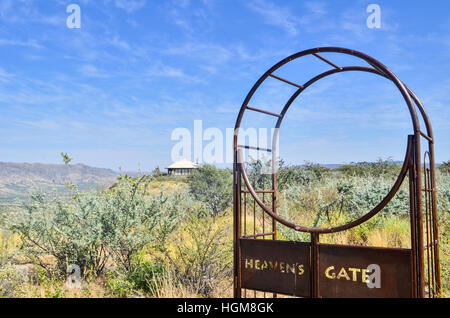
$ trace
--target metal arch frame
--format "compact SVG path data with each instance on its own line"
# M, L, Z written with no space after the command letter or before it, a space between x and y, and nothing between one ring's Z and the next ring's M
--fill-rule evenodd
M385 66L375 59L363 53L345 48L333 47L321 47L307 50L294 54L277 63L259 78L247 95L242 105L236 121L234 139L234 249L235 259L234 294L236 298L241 296L239 284L240 276L239 240L242 236L241 221L241 193L242 179L247 190L262 210L272 218L272 232L250 235L254 238L271 235L274 241L276 237L276 226L278 222L297 231L310 233L313 250L318 243L320 234L332 233L347 230L363 223L381 211L394 196L400 187L409 171L410 185L411 229L411 241L414 258L413 271L418 280L414 284L415 291L413 295L417 297L425 297L424 248L422 192L426 191L426 205L427 247L432 245L433 271L436 277L433 281L434 290L439 294L440 285L436 196L435 183L434 138L430 120L422 104L416 95ZM391 80L396 86L402 95L409 110L413 126L413 134L408 136L408 143L404 161L400 172L392 188L382 201L370 211L358 219L346 224L331 228L314 228L297 225L278 216L276 212L276 167L273 163L272 183L272 209L268 207L258 197L257 193L263 193L267 191L256 191L251 184L243 162L242 148L270 151L256 147L238 145L238 133L243 116L246 110L255 111L278 117L275 127L275 133L272 143L272 162L276 162L277 156L277 150L278 130L290 106L304 90L322 78L339 73L348 71L359 71L372 73ZM298 88L286 103L280 114L247 106L255 92L268 77L274 78ZM333 67L333 68L314 77L302 85L297 84L273 74L278 69L291 61L307 55L312 55ZM339 67L322 56L318 53L341 53L358 57L373 67L353 66ZM426 152L430 166L425 186L430 188L422 189L422 177L420 143L421 136L428 140L428 151ZM417 106L426 126L426 133L421 132L419 119L416 110ZM434 242L430 242L428 236L429 228ZM424 161L424 171L427 170Z

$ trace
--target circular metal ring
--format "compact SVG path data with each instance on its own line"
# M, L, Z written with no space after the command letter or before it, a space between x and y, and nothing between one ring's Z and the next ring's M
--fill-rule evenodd
M283 108L275 128L280 127L285 114L295 99L308 87L320 79L336 73L348 71L361 71L370 72L384 77L392 81L397 87L401 93L408 107L413 125L414 135L420 136L420 125L414 104L418 107L425 120L427 131L432 138L431 128L428 118L422 105L414 93L391 72L388 68L378 61L371 57L363 53L349 49L334 47L323 47L306 50L287 57L272 67L257 81L248 94L241 108L236 122L234 140L235 162L235 166L239 167L248 190L254 199L262 209L274 219L280 223L297 231L313 233L332 233L342 231L356 226L368 220L382 210L393 197L400 187L407 173L411 153L412 139L408 138L408 144L403 164L400 172L393 186L389 192L381 202L369 212L354 221L339 226L327 228L314 228L297 225L282 218L275 213L260 200L250 182L244 164L243 159L242 150L238 148L238 131L245 111L249 102L256 91L263 82L276 70L282 66L295 59L312 54L322 59L317 53L323 52L342 53L355 56L365 61L374 68L356 66L350 67L339 67L331 63L335 68L321 74L311 79L297 90L291 97ZM276 149L277 134L273 136L272 150ZM273 151L273 162L275 162L277 152ZM276 128L274 134L278 133Z

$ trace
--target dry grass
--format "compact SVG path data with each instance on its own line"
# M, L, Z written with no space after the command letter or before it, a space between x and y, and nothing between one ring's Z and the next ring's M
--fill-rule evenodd
M95 281L87 283L82 281L82 288L72 288L68 287L64 281L56 280L51 280L37 284L28 284L25 288L25 292L24 297L27 298L103 298L108 297L104 285L105 287L104 279L99 278Z
M158 281L155 281L156 285L156 293L155 297L158 298L200 298L200 296L194 293L192 288L186 287L181 284L177 283L173 276L173 274L169 271L163 278Z
M177 189L181 187L187 187L187 185L183 179L176 179L172 180L152 180L148 186L147 191L149 194L153 194L158 193L163 189L167 191L169 191Z

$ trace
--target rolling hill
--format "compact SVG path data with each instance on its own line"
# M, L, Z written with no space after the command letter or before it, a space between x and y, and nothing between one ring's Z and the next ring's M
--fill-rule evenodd
M108 185L112 183L116 180L118 173L112 170L92 167L83 164L67 165L31 163L8 163L0 162L0 205L10 205L17 201L23 201L30 197L30 193L37 190L41 190L45 192L53 192L61 195L65 195L69 194L66 184L71 182L77 185L82 190L86 190Z

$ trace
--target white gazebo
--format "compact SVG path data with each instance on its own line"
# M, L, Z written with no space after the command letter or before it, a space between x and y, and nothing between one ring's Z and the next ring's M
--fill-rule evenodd
M174 163L170 165L166 168L168 170L168 174L171 175L187 175L191 173L193 169L197 169L198 165L188 160L183 159L183 160Z

